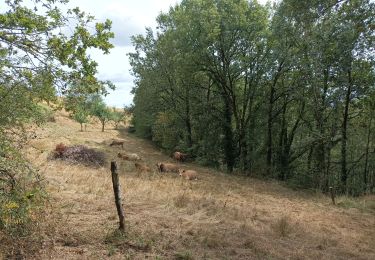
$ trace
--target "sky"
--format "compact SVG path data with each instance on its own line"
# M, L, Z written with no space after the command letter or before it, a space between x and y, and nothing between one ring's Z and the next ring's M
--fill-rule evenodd
M133 77L130 73L131 68L126 54L135 51L131 43L130 36L138 34L144 34L146 27L156 28L156 17L162 12L168 12L169 8L179 3L181 0L70 0L69 7L78 7L82 10L95 16L98 22L102 22L106 19L112 20L112 30L116 37L110 41L116 46L111 50L110 54L106 55L99 51L94 50L90 52L91 57L98 62L98 78L101 80L111 80L115 85L117 90L111 91L105 98L106 105L120 108L132 104L133 96L130 92L134 86ZM267 2L264 0L259 3Z
M98 63L98 73L97 75L100 80L109 80L116 85L116 90L110 92L104 99L108 106L121 108L125 105L132 105L133 96L130 92L134 86L133 77L130 73L131 68L126 54L134 51L130 39L132 35L140 34L144 34L146 26L155 29L156 25L156 18L161 12L168 12L169 8L180 2L179 0L69 0L69 7L78 7L82 10L94 16L98 22L102 22L109 18L112 22L112 30L116 37L110 41L115 47L106 55L96 49L89 52L90 56Z

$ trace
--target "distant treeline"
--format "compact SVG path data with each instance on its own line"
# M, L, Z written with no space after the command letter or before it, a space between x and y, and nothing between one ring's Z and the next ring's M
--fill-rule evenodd
M137 134L152 140L168 152L177 149L188 153L199 163L216 167L225 167L228 172L240 172L251 175L259 175L286 181L297 187L317 189L326 192L331 186L339 192L358 195L368 192L375 192L375 41L375 3L367 0L339 0L313 1L285 0L271 6L262 6L255 1L235 0L185 0L157 18L158 26L156 33L147 28L146 34L132 37L136 52L129 54L133 72L136 77L134 92L134 125Z

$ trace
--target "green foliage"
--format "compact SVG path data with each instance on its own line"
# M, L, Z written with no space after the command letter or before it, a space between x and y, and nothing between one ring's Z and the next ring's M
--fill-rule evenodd
M361 200L354 198L345 197L341 197L338 203L336 204L340 207L347 209L351 208L355 208L363 212L375 213L375 203L374 201L370 199L370 200L361 199Z
M75 111L73 115L73 119L79 123L80 123L81 127L81 131L83 131L83 124L88 123L89 121L89 117L88 119L89 113L84 108L80 107Z
M32 223L38 220L42 209L45 195L41 181L42 181L36 170L31 167L29 163L24 161L16 149L4 136L0 136L0 228L10 234L16 236L25 235L32 227Z
M2 210L0 212L0 228L6 231L6 232L15 236L26 235L32 227L31 225L37 221L42 211L44 206L43 202L45 197L44 191L38 187L34 187L36 188L25 190L23 189L17 190L2 196L0 200L0 206Z
M93 116L98 118L102 125L102 132L104 132L105 124L109 121L110 121L112 117L112 113L110 109L106 106L103 100L100 95L92 95L88 101L88 102L90 109L90 114Z
M111 114L110 120L114 122L115 124L115 129L117 129L119 124L125 120L126 112L118 111L114 108Z
M30 134L25 128L30 129L33 124L40 124L47 121L53 121L53 113L50 108L40 105L41 101L51 102L56 100L56 93L84 96L93 93L105 93L107 87L113 88L113 83L98 80L95 76L97 72L97 64L87 53L89 49L98 49L106 53L113 47L109 40L115 35L110 31L111 23L108 19L103 23L94 24L95 18L76 8L68 11L64 14L61 7L68 2L64 0L30 1L11 1L4 1L0 15L0 185L0 228L16 236L24 235L29 227L38 220L38 210L43 201L43 189L39 175L17 151L22 149ZM66 27L73 29L73 33L69 36L62 33Z
M291 177L289 178L287 183L290 188L295 189L310 189L308 188L314 187L314 183L313 174L312 172L306 172L301 169L302 171L295 174Z
M47 122L55 122L54 113L54 111L49 107L42 104L38 104L33 112L33 118L34 120L37 124L41 124Z
M179 128L176 124L176 120L174 120L172 115L165 113L159 113L155 122L152 128L153 141L163 148L170 151L171 150L178 144L178 132Z
M35 95L36 99L36 100L45 101L46 101L48 105L50 102L56 102L57 100L56 96L57 94L56 88L54 85L54 78L51 71L46 70L42 69L41 71L38 71L30 83L33 85L33 95Z
M337 191L354 195L375 191L375 173L373 169L375 136L374 128L375 122L373 105L375 89L374 22L375 3L367 0L336 2L282 0L273 6L261 6L256 1L202 0L186 0L157 17L158 27L157 32L147 29L146 34L132 37L136 52L129 54L133 72L136 77L133 123L137 134L153 140L161 147L170 151L181 149L187 151L200 163L226 169L230 172L239 170L249 174L254 173L288 182L293 186L328 191L329 186L337 187Z

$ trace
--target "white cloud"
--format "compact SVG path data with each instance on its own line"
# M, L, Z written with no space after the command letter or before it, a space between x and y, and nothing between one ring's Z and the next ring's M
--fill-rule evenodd
M77 6L84 11L93 15L100 21L104 21L105 19L109 19L113 21L112 30L115 34L115 38L111 41L115 46L108 55L104 55L101 51L95 50L90 51L92 58L98 62L98 77L102 80L111 80L116 86L116 90L111 92L105 99L106 103L110 106L123 107L123 105L128 105L132 103L133 96L130 92L133 87L133 77L129 72L131 68L126 54L135 50L131 45L130 36L145 33L145 27L156 28L156 17L162 12L168 12L169 8L182 0L70 0L69 5L71 7ZM260 2L264 4L267 0L261 0Z
M131 46L131 36L142 33L143 30L144 32L144 27L131 17L124 17L117 15L115 16L111 15L105 18L112 20L112 30L115 34L115 38L110 42L116 46Z
M112 30L115 34L115 38L110 41L115 46L108 55L104 55L101 51L95 50L90 50L90 54L93 59L98 62L98 78L102 80L110 80L116 85L116 90L111 92L105 99L107 105L112 106L121 107L132 103L133 96L130 92L133 87L133 78L130 74L130 65L126 54L135 50L131 45L130 36L138 34L144 34L146 27L156 28L156 17L162 12L167 12L170 6L176 4L179 0L140 0L136 1L132 0L70 0L69 7L78 7L82 10L95 16L99 22L108 19L112 20Z
M114 91L109 91L109 93L105 98L104 96L104 100L108 106L120 108L122 108L126 105L128 105L132 104L133 99L133 95L131 94L130 93L133 87L132 85L122 83L120 84L116 84L116 90Z
M135 50L131 45L130 36L145 33L145 27L156 28L156 17L162 12L168 12L169 8L182 0L69 0L68 8L78 7L83 11L95 16L98 22L102 22L106 19L112 20L112 30L115 34L115 38L111 40L115 47L111 51L109 55L104 55L101 51L95 50L90 50L89 53L94 60L98 62L98 77L102 80L110 80L117 86L116 90L111 92L105 99L108 105L112 106L123 107L124 104L128 105L132 103L133 95L129 93L133 87L133 78L129 72L131 68L126 54ZM64 28L64 32L68 33L72 33L72 28ZM4 12L4 6L0 5L0 10ZM260 2L265 4L266 0L260 0ZM63 9L68 9L64 6Z

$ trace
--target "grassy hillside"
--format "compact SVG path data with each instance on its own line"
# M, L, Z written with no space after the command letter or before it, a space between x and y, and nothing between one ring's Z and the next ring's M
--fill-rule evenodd
M356 200L338 198L338 206L332 206L328 197L317 194L291 190L273 182L228 175L193 164L185 163L180 166L198 171L201 179L197 181L184 180L173 174L161 175L157 173L155 164L160 161L172 161L147 142L136 138L125 131L108 129L102 134L99 125L92 124L87 127L87 132L79 132L79 124L72 121L63 113L58 113L55 123L48 123L44 128L37 130L37 138L31 141L25 152L31 161L39 168L46 179L50 200L47 218L43 224L45 232L40 241L43 249L33 258L42 259L142 259L148 257L152 259L375 259L375 197L367 197ZM47 160L48 155L60 141L67 145L82 144L105 152L109 163L114 158L119 164L123 201L126 217L126 234L122 235L117 232L117 218L113 195L109 165L103 168L91 168L58 161ZM154 169L154 173L136 173L133 162L121 161L116 156L121 148L108 146L112 139L125 139L124 152L137 153L143 158L143 162Z

